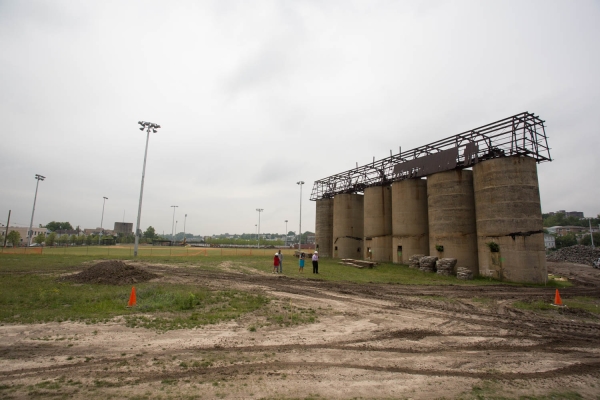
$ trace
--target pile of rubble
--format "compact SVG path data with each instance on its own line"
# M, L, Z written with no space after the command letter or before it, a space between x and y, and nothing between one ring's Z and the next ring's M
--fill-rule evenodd
M434 256L424 256L420 258L419 263L419 269L424 272L435 272L436 268L436 262L438 258Z
M592 266L594 261L600 259L600 249L595 249L589 246L577 245L563 248L556 251L547 256L547 261L562 262L568 262L588 265Z
M451 276L453 275L454 267L456 266L457 260L456 258L442 258L438 260L437 260L436 264L437 274L447 276Z
M457 270L457 278L463 280L472 280L473 278L473 272L467 268L465 267L458 267Z
M79 273L63 277L59 280L78 283L116 285L121 285L132 284L141 282L145 282L158 277L157 275L124 263L118 260L107 260L95 264Z
M352 266L360 269L364 268L368 268L371 269L377 265L377 263L375 262L362 260L348 259L342 259L340 263L340 264Z
M424 257L426 256L422 254L417 254L410 256L408 262L409 267L415 269L419 269L420 267L420 260L423 256Z

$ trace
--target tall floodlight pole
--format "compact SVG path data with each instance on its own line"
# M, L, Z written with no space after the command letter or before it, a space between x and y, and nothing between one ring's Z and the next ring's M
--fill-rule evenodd
M265 210L264 209L258 208L255 210L258 211L259 215L258 223L257 240L257 248L261 247L260 246L260 213Z
M183 233L184 233L183 238L183 242L185 245L186 239L185 233L186 229L186 224L187 214L185 214L184 219L184 228Z
M257 236L258 239L258 227L257 229L258 225L256 223L255 226L255 233Z
M101 219L101 230L99 236L99 244L101 244L101 239L103 231L103 217L105 205L105 201L109 198L105 197L103 197L104 200L103 201L102 218Z
M288 220L285 220L286 225L285 234L285 247L287 247L287 237L288 233L287 226Z
M32 215L29 229L28 234L27 245L31 247L32 233L32 228L34 215L37 196L38 187L40 179L42 181L46 178L36 173L35 178L37 180L33 206Z
M590 232L591 242L592 248L595 248L593 237L593 232L591 226L591 217L589 221L590 228Z
M175 215L175 211L178 206L176 205L171 206L173 209L173 214L172 231L172 241L174 241L174 234L175 218L174 220Z
M151 130L156 133L158 128L160 128L160 125L148 122L140 121L137 123L141 125L139 129L142 131L147 130L147 138L146 142L142 174L140 195L136 228L135 235L134 253L134 257L137 257L140 232L140 226L142 203L143 194L145 171L149 138L149 134Z
M299 224L299 245L298 250L301 251L301 241L302 237L301 224L301 219L302 199L302 185L306 182L302 181L297 182L297 183L300 187L300 205Z

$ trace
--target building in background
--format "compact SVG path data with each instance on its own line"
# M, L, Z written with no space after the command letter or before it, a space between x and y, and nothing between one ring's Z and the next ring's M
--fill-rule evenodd
M27 241L28 233L28 227L21 227L9 226L8 233L15 231L19 233L21 237L20 242L21 245L26 245ZM32 239L41 233L47 236L48 232L47 228L32 227L33 233ZM0 247L4 243L4 239L7 231L5 226L0 227Z
M114 222L114 232L115 234L119 234L128 235L133 234L133 223L118 222Z
M573 217L582 219L585 218L583 212L577 211L566 212L565 210L558 210L560 211L553 212L549 212L548 215L553 216L551 215L561 214L561 213L565 215L566 218Z
M545 248L546 250L556 248L555 238L556 237L550 234L544 234L544 240Z

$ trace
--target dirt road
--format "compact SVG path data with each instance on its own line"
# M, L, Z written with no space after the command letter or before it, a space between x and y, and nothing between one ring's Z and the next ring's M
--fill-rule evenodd
M249 275L243 266L225 263L219 271L206 271L163 265L142 265L165 282L195 282L215 288L236 288L266 293L275 299L270 306L315 310L318 319L315 323L289 327L265 324L263 316L251 314L237 321L199 329L171 331L162 334L139 328L127 328L122 321L92 325L68 323L0 326L0 397L28 398L33 396L88 398L253 398L292 399L409 398L413 399L456 398L517 398L523 395L599 399L600 395L600 319L592 314L564 309L540 313L520 311L512 306L515 300L552 302L555 289L500 286L475 287L457 286L429 287L397 285L334 283L311 279L303 280L255 272ZM578 285L561 291L563 299L581 296L600 298L600 272L587 266L549 262L549 272L566 276Z

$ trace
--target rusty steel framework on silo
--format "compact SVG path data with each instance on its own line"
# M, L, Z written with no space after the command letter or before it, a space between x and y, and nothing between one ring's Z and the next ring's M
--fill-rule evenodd
M366 187L382 185L405 179L416 178L447 170L467 168L482 160L507 156L527 156L535 159L538 163L552 161L545 131L544 121L530 112L524 112L408 151L396 154L378 161L315 181L313 187L310 200L329 198L342 193L362 193Z

